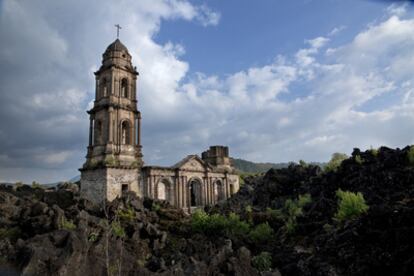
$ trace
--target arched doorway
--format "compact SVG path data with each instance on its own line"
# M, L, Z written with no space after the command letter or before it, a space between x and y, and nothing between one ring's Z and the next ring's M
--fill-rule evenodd
M223 199L224 199L224 193L222 181L218 180L214 182L214 196L215 202L217 202Z
M159 181L157 185L157 199L162 200L168 201L168 202L172 203L172 197L171 199L172 191L172 186L168 180L167 179L163 179Z
M190 199L190 206L194 207L195 206L201 206L202 204L202 188L201 181L198 179L192 179L189 181Z

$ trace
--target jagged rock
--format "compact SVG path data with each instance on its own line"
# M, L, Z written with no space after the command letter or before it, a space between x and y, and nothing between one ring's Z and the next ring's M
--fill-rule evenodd
M23 275L107 275L116 270L124 275L261 275L411 275L414 270L414 189L414 169L408 158L409 147L394 150L382 147L378 152L354 150L352 157L344 161L336 172L322 173L318 167L291 164L288 168L268 171L264 177L250 177L239 192L228 200L205 210L225 214L235 212L243 219L256 225L268 222L274 233L272 238L265 242L255 244L247 235L243 238L233 237L229 234L209 236L199 232L193 233L187 216L181 211L164 202L138 198L131 194L107 204L105 209L84 199L79 199L70 187L61 187L54 191L35 188L26 185L11 187L0 185L0 258L20 268ZM338 207L338 199L335 193L339 189L362 193L369 207L368 212L352 220L340 222L333 219ZM302 208L303 215L298 217L293 232L286 234L285 221L281 218L272 219L267 212L268 208L280 209L288 199L294 199L308 192L313 200ZM271 266L268 272L260 272L252 266L253 256L258 256L263 252L270 252ZM250 214L246 211L250 204Z

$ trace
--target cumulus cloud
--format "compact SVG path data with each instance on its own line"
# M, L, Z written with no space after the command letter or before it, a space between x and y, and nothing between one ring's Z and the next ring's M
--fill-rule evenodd
M143 115L143 134L144 158L146 163L167 165L173 163L186 154L198 153L213 144L228 144L234 156L259 161L288 161L293 160L324 161L335 151L349 152L353 146L365 147L382 145L403 146L413 142L411 130L414 126L414 60L411 53L414 46L414 19L402 19L401 12L395 11L382 20L361 30L351 41L338 47L328 47L341 27L327 35L305 40L304 46L292 55L279 56L271 63L250 68L224 76L189 72L190 64L185 61L185 46L172 41L162 45L153 41L164 20L188 20L204 26L217 25L221 15L206 6L196 6L187 1L159 0L121 1L115 5L104 4L100 1L41 1L20 1L4 0L0 12L0 33L2 37L0 51L0 80L2 84L0 96L0 180L26 180L51 181L73 177L85 158L88 127L88 117L84 111L89 108L94 95L94 82L92 72L100 63L100 55L113 36L113 21L124 26L120 37L128 47L140 74L138 86L139 107Z

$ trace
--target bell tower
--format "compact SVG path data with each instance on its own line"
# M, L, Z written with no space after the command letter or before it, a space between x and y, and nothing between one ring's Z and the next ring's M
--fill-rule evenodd
M141 169L143 165L141 149L141 115L137 108L137 100L136 85L138 73L131 61L131 56L126 47L117 39L109 45L103 55L102 65L95 74L96 84L94 107L87 112L90 116L89 141L85 163L81 169L81 195L95 202L100 202L106 199L110 201L128 190L141 194L139 185L141 176Z

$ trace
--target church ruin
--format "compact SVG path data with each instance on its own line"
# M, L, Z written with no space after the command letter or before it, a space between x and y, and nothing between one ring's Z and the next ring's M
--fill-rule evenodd
M137 82L138 72L132 64L130 55L127 48L118 39L108 46L103 56L102 66L95 72L96 82L96 89L94 107L87 112L90 116L89 141L85 163L81 169L81 196L89 199L97 203L107 200L111 201L126 192L131 191L138 195L168 201L173 205L190 211L192 207L197 207L213 204L230 197L239 190L239 178L230 162L228 146L212 146L200 156L190 155L171 167L151 166L144 166L141 141L141 114L137 107Z

